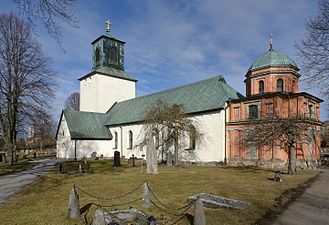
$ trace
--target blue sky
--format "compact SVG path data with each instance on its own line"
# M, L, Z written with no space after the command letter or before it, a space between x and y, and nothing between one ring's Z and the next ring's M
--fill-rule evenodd
M37 29L39 35L35 38L40 42L46 55L51 58L51 66L58 74L57 78L58 88L54 105L54 118L58 119L65 100L72 92L79 90L79 83L77 79L91 71L91 61L92 49L90 43L105 32L105 20L110 19L112 23L111 35L125 41L125 71L137 78L137 95L142 95L174 87L218 75L223 75L228 84L245 95L244 76L249 67L260 54L268 50L269 36L273 32L273 48L286 54L292 58L299 64L296 54L295 44L305 35L305 18L317 15L318 1L302 0L218 0L164 0L160 1L150 0L105 0L89 1L85 0L76 2L72 9L79 22L79 29L73 28L67 24L63 24L63 38L62 43L65 53L44 31L40 25ZM8 0L0 0L0 13L17 12L15 4ZM317 94L316 90L306 90L313 94ZM322 109L322 120L327 117ZM306 91L301 83L300 91Z

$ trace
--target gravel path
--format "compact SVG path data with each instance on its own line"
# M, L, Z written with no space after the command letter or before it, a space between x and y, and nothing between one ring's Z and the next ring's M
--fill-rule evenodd
M318 179L308 188L305 191L297 200L293 203L274 221L273 225L329 225L329 168L324 168Z
M37 161L41 163L40 164L32 168L18 173L12 174L6 176L0 177L0 203L3 203L7 199L21 190L24 186L29 184L36 180L38 177L44 174L48 171L56 164L57 160L53 159L42 159Z

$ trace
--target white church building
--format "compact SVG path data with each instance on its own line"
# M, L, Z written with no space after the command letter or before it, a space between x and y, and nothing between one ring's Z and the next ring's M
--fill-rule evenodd
M191 147L187 138L183 138L179 141L186 142L186 148L181 149L182 155L188 155L183 153L193 151L193 157L190 161L219 163L226 161L225 136L226 107L229 100L237 99L244 97L227 84L222 76L217 76L204 80L167 90L139 97L136 97L136 80L124 71L124 42L113 37L108 33L93 41L92 71L80 78L80 111L73 111L65 109L62 111L56 135L57 145L57 158L62 159L79 159L85 157L90 158L93 153L98 157L110 158L114 156L115 151L120 152L121 157L128 158L133 155L138 158L145 156L146 150L138 147L143 129L143 123L147 110L159 101L181 105L187 116L198 122L200 131L204 136L203 142L197 142L195 146Z

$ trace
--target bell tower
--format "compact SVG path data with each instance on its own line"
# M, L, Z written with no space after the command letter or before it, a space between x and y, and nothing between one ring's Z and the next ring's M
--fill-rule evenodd
M106 22L106 35L101 36L91 43L93 46L92 69L95 70L99 69L103 67L107 67L116 69L124 71L124 46L125 42L115 38L111 36L110 31L111 22L108 19Z
M113 37L110 32L111 27L111 23L108 19L106 22L106 34L102 35L92 42L92 71L88 74L80 78L79 77L80 85L80 111L103 112L107 112L114 103L117 102L127 100L135 97L135 86L136 80L124 71L124 48L125 42Z

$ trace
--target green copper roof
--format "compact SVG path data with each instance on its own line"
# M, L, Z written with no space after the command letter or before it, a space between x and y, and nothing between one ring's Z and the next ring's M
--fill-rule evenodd
M96 69L90 73L78 79L78 80L82 80L92 75L97 73L100 74L107 76L115 77L128 80L135 81L136 81L133 77L125 72L125 71L113 68L107 67L101 67Z
M258 57L256 61L252 64L248 70L248 71L253 70L259 69L270 66L292 66L298 68L296 63L289 57L286 55L281 53L281 52L274 50L269 50Z
M97 113L91 112L75 111L64 109L62 115L64 114L66 120L70 131L71 139L96 139L100 140L103 139L108 140L113 138L111 134L104 124L108 117L107 113Z
M223 108L226 101L243 97L240 93L236 92L233 88L226 84L225 79L221 76L217 76L212 78L183 86L152 94L116 103L108 112L109 117L105 125L115 125L129 123L138 122L143 120L148 109L159 100L172 104L177 104L182 105L186 113L193 113L218 109Z

